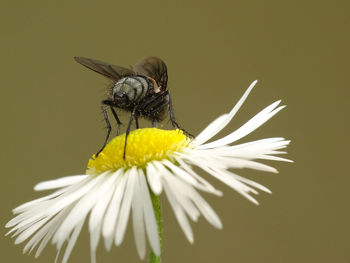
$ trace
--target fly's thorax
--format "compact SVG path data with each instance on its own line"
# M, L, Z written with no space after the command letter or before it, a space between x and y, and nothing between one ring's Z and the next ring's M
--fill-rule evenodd
M148 90L153 89L153 84L146 77L140 76L134 76L130 77L126 77L119 80L115 83L112 89L112 93L113 97L117 102L121 100L132 102L137 102L141 100L147 94Z

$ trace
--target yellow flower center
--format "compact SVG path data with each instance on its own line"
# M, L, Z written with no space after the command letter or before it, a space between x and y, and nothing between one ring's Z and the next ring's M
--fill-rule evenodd
M190 140L189 138L185 136L181 130L163 130L155 128L136 129L130 133L127 139L127 144L125 158L124 160L123 155L124 151L125 133L112 139L98 156L93 155L88 163L87 174L97 175L109 170L116 170L120 168L129 168L133 166L144 167L149 161L167 159L172 152L181 151L181 148L188 147Z

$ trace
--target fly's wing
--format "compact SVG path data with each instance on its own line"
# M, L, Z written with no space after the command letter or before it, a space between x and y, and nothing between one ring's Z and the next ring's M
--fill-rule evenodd
M104 62L93 59L81 57L74 57L74 58L77 62L90 69L105 76L106 77L116 81L124 77L129 76L133 76L136 74L133 70L114 65L109 64Z
M159 86L161 91L162 91L166 90L167 86L168 77L167 72L167 67L164 61L163 62L160 58L154 57L149 57L141 59L137 62L133 68L133 69L137 75L142 75L153 78L156 81Z

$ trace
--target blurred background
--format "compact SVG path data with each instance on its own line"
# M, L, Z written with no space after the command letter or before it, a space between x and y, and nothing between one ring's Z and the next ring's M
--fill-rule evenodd
M165 60L168 66L169 85L178 122L193 134L197 134L216 117L230 110L253 80L258 79L258 84L232 123L222 134L238 127L264 107L279 99L288 106L273 119L240 142L275 136L282 136L292 140L287 156L296 163L268 163L280 170L278 175L248 170L238 171L243 175L255 180L270 188L274 194L260 194L257 198L262 205L255 206L224 185L206 176L216 187L225 191L222 198L202 194L219 214L224 226L223 230L216 230L202 218L193 225L195 240L193 246L187 242L164 195L164 245L163 262L241 262L293 263L298 262L350 262L349 170L347 166L349 141L349 87L347 79L349 75L349 1L150 1L3 1L0 13L1 43L0 83L1 89L1 161L2 165L0 232L1 262L53 262L56 254L54 246L49 245L37 260L31 255L22 255L23 244L15 246L11 238L3 237L6 232L3 226L12 218L11 210L20 204L42 195L34 192L32 188L37 182L64 176L84 173L88 159L102 145L106 131L100 107L108 80L76 63L72 56L85 56L124 66L132 65L141 57L154 54ZM98 262L140 262L135 249L132 230L129 226L124 243L108 253L101 244L98 251ZM89 262L89 238L86 225L71 256L70 262ZM171 128L170 123L164 122L164 128ZM124 114L121 119L126 121L129 116Z

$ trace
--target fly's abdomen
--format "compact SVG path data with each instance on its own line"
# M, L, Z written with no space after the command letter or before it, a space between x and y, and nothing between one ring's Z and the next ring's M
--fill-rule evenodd
M152 83L146 78L141 76L133 76L131 77L126 77L121 79L114 84L113 89L113 95L114 97L119 96L127 96L129 101L132 102L139 102L146 95L148 90L154 87L151 87Z

